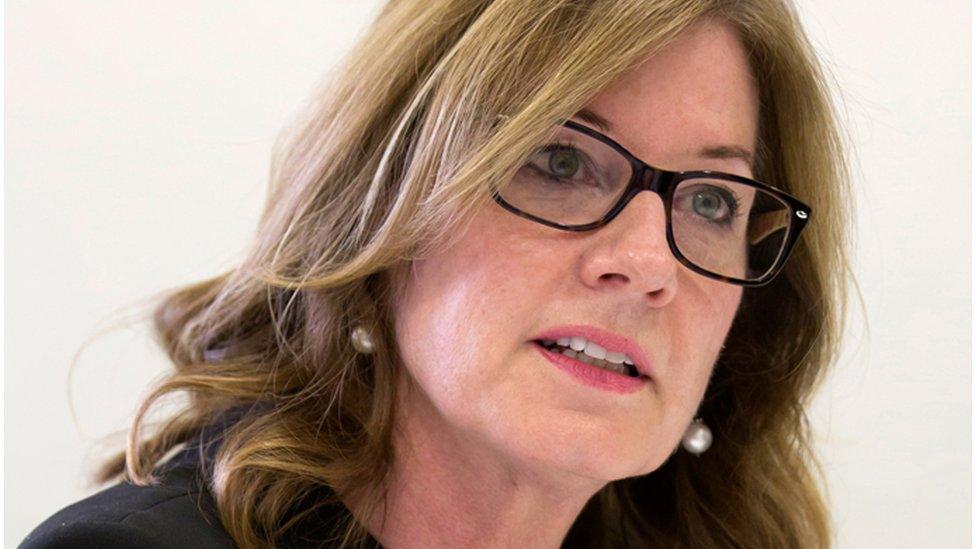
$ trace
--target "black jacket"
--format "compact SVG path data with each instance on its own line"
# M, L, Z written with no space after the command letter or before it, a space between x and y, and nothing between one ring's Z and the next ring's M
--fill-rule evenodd
M175 548L231 548L235 546L219 520L213 497L204 480L209 470L208 459L212 459L216 449L214 433L228 424L225 419L215 427L208 428L197 442L189 445L157 470L162 481L158 486L143 487L121 482L62 509L39 525L18 546L23 549L56 549L113 548L152 549ZM308 520L293 528L279 546L291 548L336 547L332 530L335 525L349 518L349 511L340 503L325 506ZM315 498L335 495L324 488ZM367 541L370 546L380 546L371 536ZM209 441L206 445L201 445L199 440Z

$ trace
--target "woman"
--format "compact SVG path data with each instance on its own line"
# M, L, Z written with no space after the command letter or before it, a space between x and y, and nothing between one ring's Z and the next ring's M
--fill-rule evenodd
M243 264L224 275L172 292L155 311L156 331L177 369L145 400L132 425L127 451L106 465L100 478L128 480L59 512L26 538L27 548L85 544L239 546L540 547L821 547L830 543L829 519L819 489L804 407L835 354L844 300L846 223L844 162L822 75L792 9L779 0L715 1L398 1L388 3L341 73L278 153L258 237ZM147 415L164 396L188 394L184 410L148 432Z

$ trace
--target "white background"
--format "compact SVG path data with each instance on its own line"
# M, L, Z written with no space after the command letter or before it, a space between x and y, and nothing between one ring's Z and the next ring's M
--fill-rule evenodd
M98 440L125 426L148 383L168 366L143 325L110 330L145 309L143 300L164 289L212 276L232 266L253 234L264 195L272 138L361 32L380 4L369 2L91 2L11 1L6 5L5 384L5 543L12 547L49 514L95 490L82 480L107 447ZM827 468L839 547L968 547L971 529L971 366L970 6L963 2L806 0L800 7L809 32L843 95L838 99L855 156L853 168L858 220L855 267L866 304L866 319L854 301L844 354L811 411L820 451ZM75 419L68 405L69 366L79 350L71 381Z

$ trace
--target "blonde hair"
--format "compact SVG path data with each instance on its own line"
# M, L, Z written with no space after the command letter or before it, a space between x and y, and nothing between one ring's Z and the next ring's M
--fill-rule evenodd
M588 503L565 539L573 546L822 547L830 545L830 528L804 408L837 351L846 294L846 245L850 219L843 152L823 74L792 7L781 0L630 0L579 2L560 0L391 0L347 58L341 72L312 98L306 111L275 145L269 191L255 241L239 266L219 276L169 292L153 312L154 330L175 368L145 399L132 422L127 449L104 465L99 481L123 476L139 485L155 481L153 470L180 444L190 442L219 412L251 406L221 441L210 481L223 526L240 547L271 546L320 503L313 498L320 488L363 496L365 517L381 504L383 481L394 457L391 439L395 380L401 369L392 331L391 297L398 291L402 266L452 243L478 209L490 206L488 189L508 179L552 125L571 116L611 80L706 16L722 17L736 27L750 57L761 94L760 143L763 155L755 177L801 197L812 207L813 219L781 275L768 286L747 290L699 412L717 435L712 450L698 457L679 452L652 474L611 482ZM188 395L188 404L151 432L146 425L149 411L171 393ZM375 354L358 355L348 341L352 325L368 325L377 337ZM342 533L344 547L361 543L367 531L352 519Z

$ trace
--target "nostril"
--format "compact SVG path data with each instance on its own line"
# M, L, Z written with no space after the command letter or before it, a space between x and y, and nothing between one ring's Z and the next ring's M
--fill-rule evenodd
M655 290L649 291L646 294L646 298L651 305L660 306L671 301L676 292L675 283L671 282L665 286Z
M620 279L620 282L626 282L629 280L625 275L618 273L606 273L599 276L600 281L607 280Z

